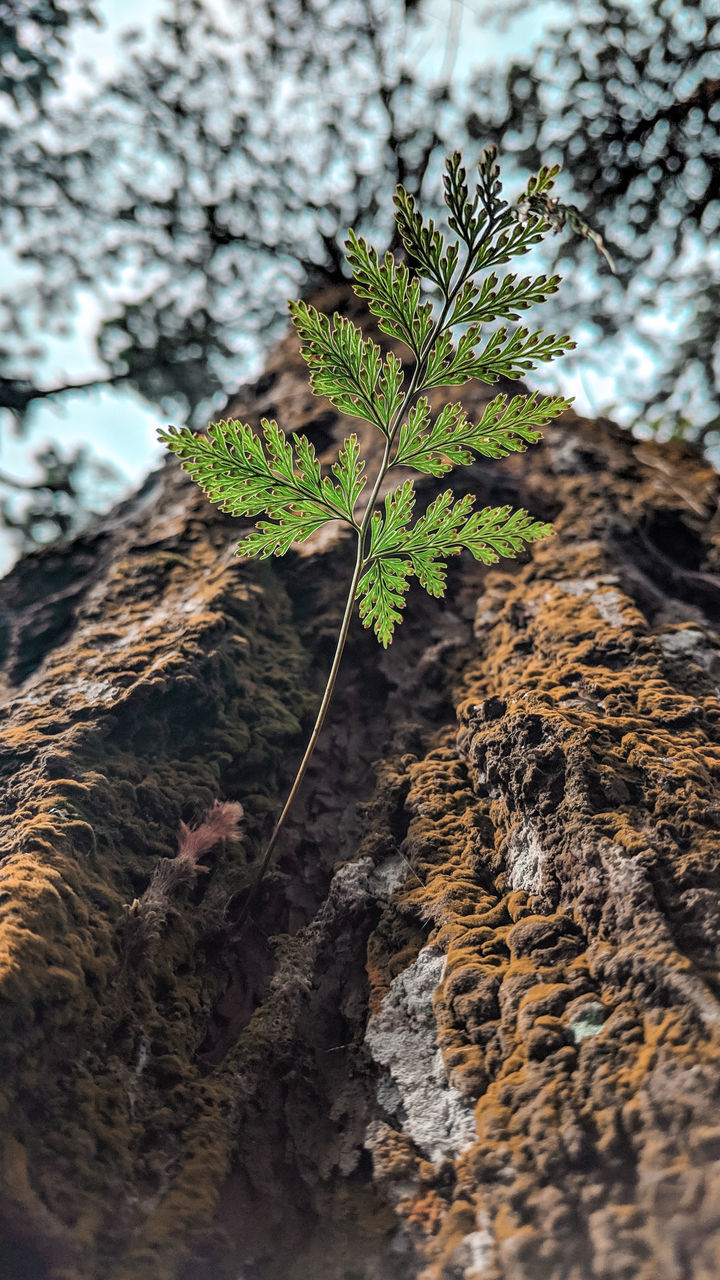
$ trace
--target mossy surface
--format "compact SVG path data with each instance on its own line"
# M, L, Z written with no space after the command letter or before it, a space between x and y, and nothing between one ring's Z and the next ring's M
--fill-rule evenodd
M702 462L682 452L637 445L614 430L568 419L567 428L553 428L543 453L525 458L527 491L558 502L556 539L539 547L525 565L488 573L476 602L472 638L454 684L459 726L441 729L431 750L408 766L406 809L410 819L403 851L413 870L391 912L413 909L434 927L427 939L447 953L447 964L435 997L435 1015L448 1080L475 1108L478 1141L435 1179L446 1184L440 1220L422 1226L415 1207L427 1204L427 1183L415 1174L413 1191L397 1206L400 1220L424 1257L423 1280L462 1276L474 1280L673 1280L681 1275L708 1280L720 1271L720 1186L716 1157L720 1010L717 998L720 936L720 819L719 581L712 578L719 529L712 515L716 478ZM672 504L674 525L703 546L704 609L681 573L660 578L637 533ZM393 1178L408 1184L406 1153ZM376 1172L388 1182L387 1156L381 1156ZM383 976L371 970L382 997Z
M720 943L718 625L717 477L687 447L638 444L615 428L566 416L539 449L459 476L484 502L514 502L556 522L557 537L501 571L454 561L444 603L412 591L406 621L386 654L356 625L317 755L248 929L236 925L260 847L293 775L328 668L353 552L337 531L282 561L247 566L233 556L240 525L215 513L170 462L142 492L67 549L34 554L2 583L0 962L0 1222L0 1276L45 1280L300 1280L310 1274L324 1280L714 1280L718 1272L718 947ZM350 425L312 397L292 338L230 410L250 422L273 413L289 430L306 429L327 458ZM209 871L190 876L169 898L159 934L143 932L137 908L162 860L175 856L179 822L196 823L216 799L243 803L243 839L203 855ZM400 1067L404 1034L428 1064L434 1133L424 1128L414 1092L411 1132L401 1091L423 1086ZM393 1048L377 1050L379 1026Z

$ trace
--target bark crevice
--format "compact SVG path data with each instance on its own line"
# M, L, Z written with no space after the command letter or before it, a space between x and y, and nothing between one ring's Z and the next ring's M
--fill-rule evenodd
M720 899L718 548L718 477L688 445L640 444L608 422L589 423L568 412L539 448L459 477L484 503L512 502L556 522L557 536L521 561L490 569L454 561L443 604L412 592L405 621L387 654L354 624L327 724L248 928L236 927L264 839L290 785L326 674L351 564L349 544L333 536L275 563L243 564L233 556L238 524L212 510L170 462L131 500L70 546L32 555L1 584L3 637L0 913L3 1132L0 1141L0 1274L40 1280L299 1280L309 1275L339 1280L714 1280L720 1268L718 1082ZM326 461L352 424L313 399L292 337L227 413L253 422L272 407L286 428L307 430ZM209 871L177 878L150 937L137 926L137 908L159 865L176 857L179 820L197 823L216 799L243 804L242 837L204 855ZM483 389L462 397L470 414L481 411ZM421 484L428 501L443 485Z

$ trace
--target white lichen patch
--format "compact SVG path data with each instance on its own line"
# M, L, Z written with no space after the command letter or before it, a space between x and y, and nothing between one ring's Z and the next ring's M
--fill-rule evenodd
M599 1034L605 1024L606 1012L604 1007L599 1001L593 1001L581 1007L568 1024L568 1030L573 1041L577 1046L583 1039Z
M398 853L394 852L374 866L369 876L369 884L372 889L377 891L379 896L386 897L400 889L407 878L415 876L411 864Z
M623 614L619 606L622 598L618 592L611 589L607 589L603 591L594 591L589 598L604 621L614 627L628 626L628 620Z
M597 591L599 587L618 583L617 575L604 575L600 577L560 580L555 584L562 592L578 597Z
M109 680L86 678L79 678L74 680L62 680L62 693L81 698L88 706L113 703L123 690ZM28 687L23 693L13 698L9 703L10 707L31 706L48 706L48 692L45 673L36 673L28 681Z
M110 680L79 679L73 680L62 680L63 693L81 697L90 706L114 702L121 691Z
M658 636L658 642L664 656L671 659L679 658L692 660L709 672L720 659L720 653L712 644L708 636L694 628L686 628L681 630Z
M535 894L541 891L546 854L541 844L537 833L529 823L521 823L509 836L505 851L508 884L513 889Z
M618 591L612 589L612 585L618 582L617 575L604 575L599 577L559 580L555 586L565 594L577 597L589 596L591 601L604 621L614 627L628 626L629 619L621 611L620 605L623 598Z
M433 998L444 972L447 957L434 946L422 950L413 964L393 981L379 1011L368 1020L366 1042L375 1061L387 1070L378 1090L378 1101L399 1123L401 1129L432 1162L437 1164L448 1158L455 1158L475 1141L476 1135L473 1113L460 1093L449 1084L437 1040L437 1027L433 1009Z
M480 1222L479 1228L465 1236L453 1257L453 1263L462 1268L463 1280L482 1280L486 1273L487 1269L494 1260L494 1238L489 1228L489 1217L486 1213L482 1213L478 1215Z

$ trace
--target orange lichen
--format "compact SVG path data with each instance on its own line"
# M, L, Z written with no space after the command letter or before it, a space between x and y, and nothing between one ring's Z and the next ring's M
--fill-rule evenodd
M460 735L444 729L433 749L409 769L407 853L423 886L408 877L401 898L437 926L430 939L447 950L447 965L436 999L438 1034L450 1084L476 1100L478 1144L457 1160L457 1192L487 1213L495 1249L488 1277L586 1276L571 1260L584 1249L604 1277L663 1276L669 1233L691 1229L652 1217L653 1189L662 1169L683 1167L688 1124L703 1111L672 1083L695 1069L708 1107L714 1089L705 1064L718 1063L716 1040L720 1011L702 976L720 941L720 914L714 889L720 869L716 831L720 708L708 672L719 669L717 637L694 620L651 625L625 586L622 556L611 557L600 538L582 541L599 501L589 483L576 482L558 522L560 538L542 547L513 578L505 571L488 574L476 615L477 650L463 668L458 690ZM426 1280L440 1280L463 1240L444 1219L452 1237L441 1255L428 1239ZM657 1141L658 1087L666 1098L667 1129L661 1154ZM618 505L639 510L644 496L619 484ZM552 1234L542 1208L551 1183L558 1202ZM693 919L694 903L706 902L710 932L705 938ZM712 1209L692 1229L709 1240L719 1215ZM700 1184L709 1203L716 1178L705 1161ZM633 1194L624 1201L623 1161L632 1167ZM698 1274L709 1279L716 1264L713 1248ZM668 661L696 653L695 663Z
M720 1270L720 1197L717 1176L719 875L717 644L711 567L719 562L709 515L718 480L684 447L646 443L567 415L543 449L473 470L479 504L508 501L555 519L558 535L523 562L492 571L455 561L444 611L417 593L393 648L379 658L371 637L353 629L334 708L275 872L244 935L232 931L263 833L291 776L335 637L349 561L341 539L282 564L244 565L233 556L239 524L216 514L173 467L123 515L70 549L42 551L4 583L11 624L3 673L2 824L5 856L0 894L0 1008L2 1027L0 1214L11 1242L37 1251L50 1280L224 1280L244 1269L259 1276L335 1280L362 1255L368 1272L401 1280L673 1280L691 1256L694 1280L714 1280ZM402 1108L363 1045L366 1021L429 944L447 959L433 1005L444 1072L478 1134L468 1148L438 1160L402 1130ZM178 823L193 828L219 795L245 808L244 842L213 854L173 895L152 945L132 933L132 912L163 860L174 861ZM246 418L276 412L288 429L309 429L319 407L298 379L299 353L287 343L237 411ZM318 452L327 462L348 425L326 405Z

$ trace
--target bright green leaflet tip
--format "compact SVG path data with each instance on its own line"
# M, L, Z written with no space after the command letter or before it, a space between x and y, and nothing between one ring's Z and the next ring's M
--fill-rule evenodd
M578 210L550 195L560 166L542 167L513 204L503 198L496 148L490 147L481 155L472 191L458 151L446 161L443 183L451 240L433 220L424 221L413 195L399 185L394 195L395 217L403 257L382 256L351 228L346 243L353 290L376 319L380 330L410 351L410 367L393 351L385 351L340 313L329 317L305 301L288 303L314 393L327 398L341 413L368 423L383 436L383 458L368 486L358 435L350 434L324 474L311 442L301 434L288 438L275 421L261 420L261 434L239 421L213 423L203 435L182 427L159 431L159 436L213 503L236 517L262 517L238 545L243 558L282 555L333 520L349 526L356 541L356 558L332 667L314 729L292 789L261 862L256 885L264 874L280 829L305 772L329 704L355 604L361 620L386 648L402 618L411 579L436 598L445 595L447 560L465 550L485 565L517 556L533 542L550 536L552 528L523 511L504 506L475 511L472 494L457 499L449 488L435 497L419 516L415 514L416 492L412 478L388 489L387 478L394 467L438 478L479 458L501 458L538 442L543 428L571 405L568 398L497 394L474 423L455 400L434 413L427 392L434 388L525 377L538 363L550 361L574 347L571 337L504 323L485 333L485 326L498 320L514 324L529 307L543 302L558 289L560 277L497 275L495 269L526 253L548 234L566 226L592 242L614 268L604 243Z

